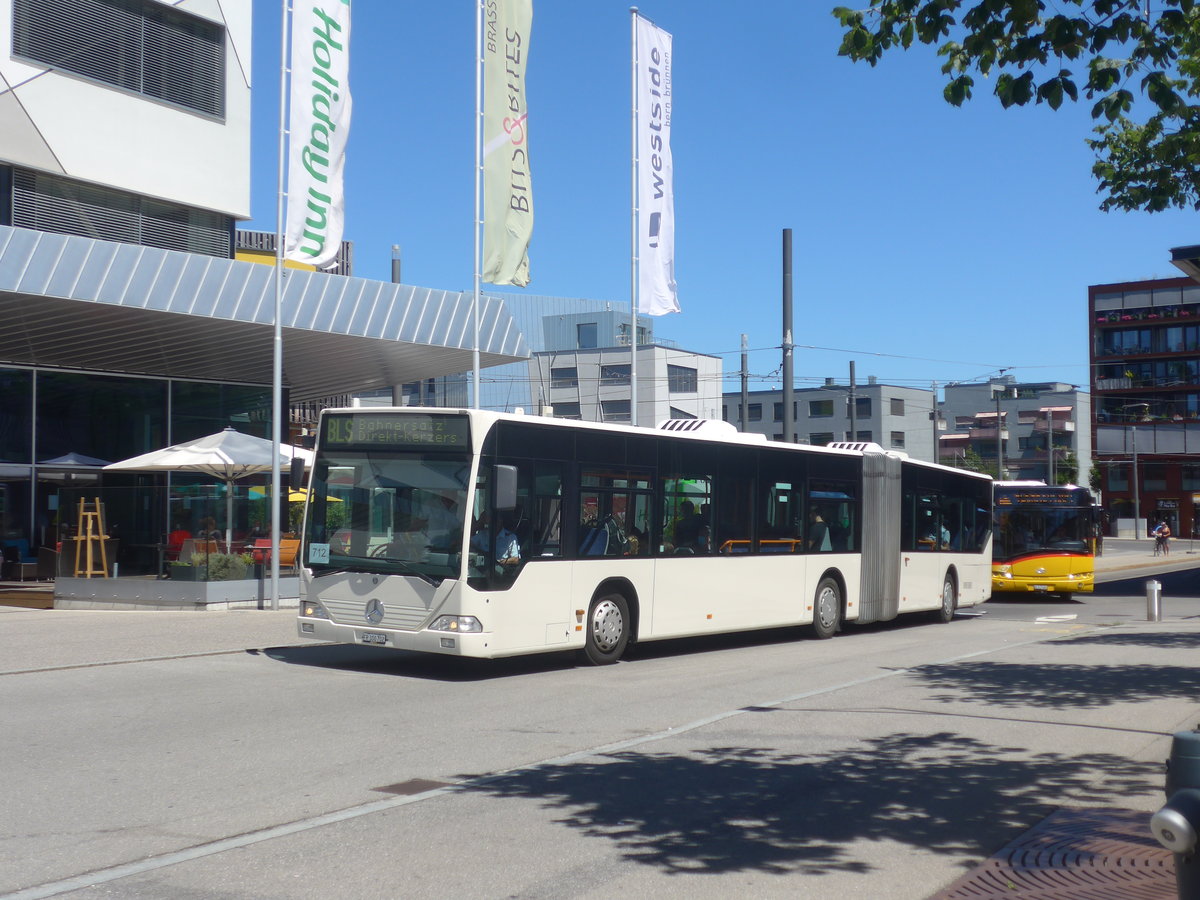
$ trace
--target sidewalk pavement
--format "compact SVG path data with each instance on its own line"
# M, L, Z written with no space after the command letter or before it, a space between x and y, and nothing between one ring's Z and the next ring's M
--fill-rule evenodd
M1171 539L1169 553L1162 557L1154 554L1154 542L1153 538L1137 539L1104 538L1102 553L1096 557L1095 564L1097 574L1128 569L1137 569L1158 566L1170 566L1172 570L1191 567L1200 567L1200 542L1187 539Z

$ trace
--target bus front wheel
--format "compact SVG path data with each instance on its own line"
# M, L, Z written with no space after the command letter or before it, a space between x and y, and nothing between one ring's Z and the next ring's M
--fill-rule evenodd
M818 584L814 600L812 631L819 640L833 637L840 628L842 609L842 600L840 587L835 579L826 577Z
M954 578L948 571L944 577L944 581L941 598L941 604L937 613L937 620L942 623L950 623L953 619L957 606L957 592Z
M630 621L627 601L622 595L614 593L602 596L594 600L589 608L585 650L585 654L589 662L596 665L605 665L617 662L623 653L629 641Z

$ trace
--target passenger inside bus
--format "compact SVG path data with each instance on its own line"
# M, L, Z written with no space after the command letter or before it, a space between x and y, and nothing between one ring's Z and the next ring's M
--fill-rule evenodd
M674 550L676 554L685 555L703 552L702 536L705 525L700 516L696 514L693 501L684 499L680 505L680 516L674 524L673 536Z
M809 514L808 541L807 545L809 552L828 552L833 549L828 526L819 510L814 507L810 507Z

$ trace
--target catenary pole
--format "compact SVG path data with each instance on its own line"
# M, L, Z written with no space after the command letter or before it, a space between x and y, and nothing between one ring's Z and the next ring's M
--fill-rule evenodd
M782 339L783 407L783 442L795 443L794 423L793 347L792 292L792 230L786 227L783 231L782 320L783 332Z
M741 368L740 379L741 395L740 428L742 432L748 432L748 338L744 332L741 336Z

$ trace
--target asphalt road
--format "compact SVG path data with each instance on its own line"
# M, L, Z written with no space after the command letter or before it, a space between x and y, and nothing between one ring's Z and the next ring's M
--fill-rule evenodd
M926 898L1061 805L1156 809L1170 733L1199 722L1200 597L1194 572L1118 571L1087 601L995 600L945 626L908 621L851 630L829 641L811 641L795 630L642 646L627 663L605 668L580 667L567 654L481 663L353 647L295 644L291 612L164 614L0 609L0 748L5 784L0 814L0 898L89 898L698 897ZM1150 575L1164 581L1164 623L1145 623L1143 583Z

